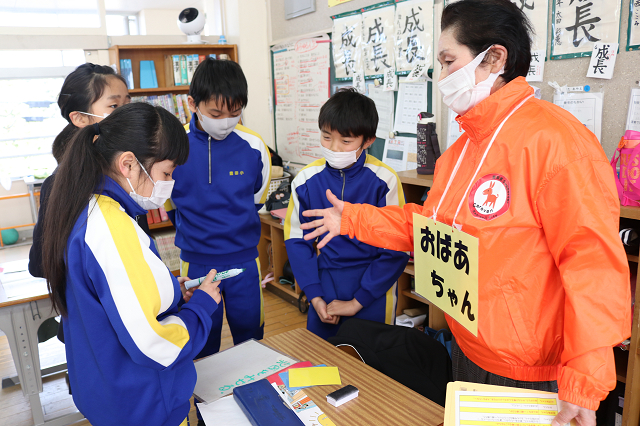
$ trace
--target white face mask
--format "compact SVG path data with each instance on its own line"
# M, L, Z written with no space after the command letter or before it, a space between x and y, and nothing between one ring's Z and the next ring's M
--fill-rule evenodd
M490 95L492 87L499 76L504 73L504 68L497 73L491 73L485 81L475 84L475 72L492 46L481 53L468 64L448 76L444 79L438 82L438 87L442 94L444 103L451 109L459 115L463 115L479 103Z
M109 113L105 113L101 116L90 113L79 111L78 112L83 114L100 118L104 118L103 119L109 116L110 115Z
M197 107L198 117L203 130L216 140L223 140L234 130L240 119L240 116L221 119L216 119L204 116Z
M325 158L327 162L332 168L339 169L343 169L348 167L355 163L359 158L356 154L357 150L353 151L343 152L336 152L328 149L321 145L322 154Z
M128 177L127 180L132 190L129 195L141 207L146 210L156 209L164 206L164 203L170 198L175 181L174 180L168 181L161 181L161 180L154 182L151 178L149 174L139 161L138 162L140 166L148 177L152 182L154 186L151 194L148 198L136 193Z

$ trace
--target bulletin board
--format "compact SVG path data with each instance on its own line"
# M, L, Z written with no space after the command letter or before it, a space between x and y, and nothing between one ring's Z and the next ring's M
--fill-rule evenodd
M320 36L302 39L294 39L271 46L272 81L275 137L276 151L283 159L297 165L306 165L322 156L320 149L320 133L317 122L320 108L333 93L341 87L351 87L351 82L336 79L330 40L332 33L325 33ZM385 138L376 138L374 144L369 148L368 153L382 160L385 144ZM431 111L432 83L427 81L427 111ZM398 137L416 137L415 133L397 132ZM398 100L398 91L393 93L393 108L395 111ZM367 80L367 84L373 84L375 80Z

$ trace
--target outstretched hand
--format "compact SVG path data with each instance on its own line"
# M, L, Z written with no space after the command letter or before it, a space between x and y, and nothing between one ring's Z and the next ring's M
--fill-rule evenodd
M314 231L304 236L304 240L312 240L326 233L328 233L317 246L318 250L322 248L334 237L340 234L342 215L344 207L344 202L340 200L327 188L326 194L328 200L334 206L331 208L323 209L307 210L302 213L304 217L321 217L311 222L301 224L300 228L306 230L316 228Z

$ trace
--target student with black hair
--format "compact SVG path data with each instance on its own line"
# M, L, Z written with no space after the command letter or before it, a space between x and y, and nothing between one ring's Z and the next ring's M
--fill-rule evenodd
M380 209L373 206L344 202L328 191L332 208L305 212L306 217L321 216L301 226L306 230L317 227L304 238L324 237L318 246L321 250L334 235L348 235L380 247L411 251L414 246L414 213L476 238L478 247L473 259L466 258L464 242L456 248L460 268L472 262L478 265L478 274L472 285L477 292L477 306L460 302L456 308L477 324L477 335L451 317L446 317L454 338L452 345L453 377L457 380L557 392L564 404L551 425L560 426L574 420L580 426L595 426L597 406L617 384L613 346L630 336L631 312L628 262L618 234L620 204L612 170L598 139L570 113L553 104L535 98L533 88L525 81L531 58L531 25L522 11L510 0L460 0L444 7L437 56L442 68L438 85L445 104L459 115L456 120L465 132L438 160L431 190L423 206L415 204Z
M260 220L257 212L265 202L270 181L271 167L269 150L259 135L238 123L248 100L247 82L240 66L234 61L207 59L196 68L189 91L188 103L193 115L189 128L190 155L186 163L175 170L174 175L176 182L171 202L166 208L176 228L175 244L181 249L181 275L198 278L212 269L222 271L237 268L245 270L240 275L224 280L220 286L223 296L227 320L235 345L251 338L259 339L263 337L264 318L260 268L257 248L261 232ZM197 358L207 356L219 351L224 309L220 308L214 312L212 330L208 341Z
M397 280L403 271L409 258L406 253L378 248L347 237L337 237L317 255L313 242L303 239L304 233L299 226L310 220L301 214L308 209L322 209L332 206L324 195L328 189L334 192L343 200L358 203L366 203L381 207L391 205L403 207L405 201L401 183L394 170L364 151L375 141L378 117L374 101L353 89L343 89L334 94L321 108L319 116L319 128L321 132L321 148L325 158L313 162L300 171L292 183L291 196L285 223L285 243L290 262L297 281L311 303L306 328L325 339L336 334L340 324L348 317L355 317L394 325L397 296Z
M61 114L69 123L58 135L54 140L52 147L52 154L59 164L69 142L78 130L101 120L110 114L115 109L130 102L130 96L128 92L125 80L110 67L87 63L79 66L65 78L58 100L58 104ZM55 178L56 170L43 183L40 189L40 206L38 214L38 220L33 231L33 242L29 255L29 271L31 275L42 278L42 254L41 250L42 228L42 222L45 216L47 207L49 194ZM144 223L148 230L146 218L138 223Z
M83 128L72 138L58 168L43 226L43 268L54 307L63 316L67 363L75 404L92 425L185 425L196 380L193 358L202 348L210 332L212 315L221 300L218 282L212 282L216 272L211 270L197 291L186 291L183 284L187 278L176 279L162 262L153 242L134 221L135 216L162 205L170 195L173 185L172 174L176 166L185 163L189 153L188 139L179 121L163 108L137 102L119 108L102 121ZM185 303L178 310L178 303L184 299Z

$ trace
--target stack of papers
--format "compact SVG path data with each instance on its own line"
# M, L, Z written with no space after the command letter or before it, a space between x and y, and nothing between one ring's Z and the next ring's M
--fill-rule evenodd
M396 317L396 325L412 328L423 325L426 318L426 314L419 315L414 317L411 317L405 314L403 314Z

